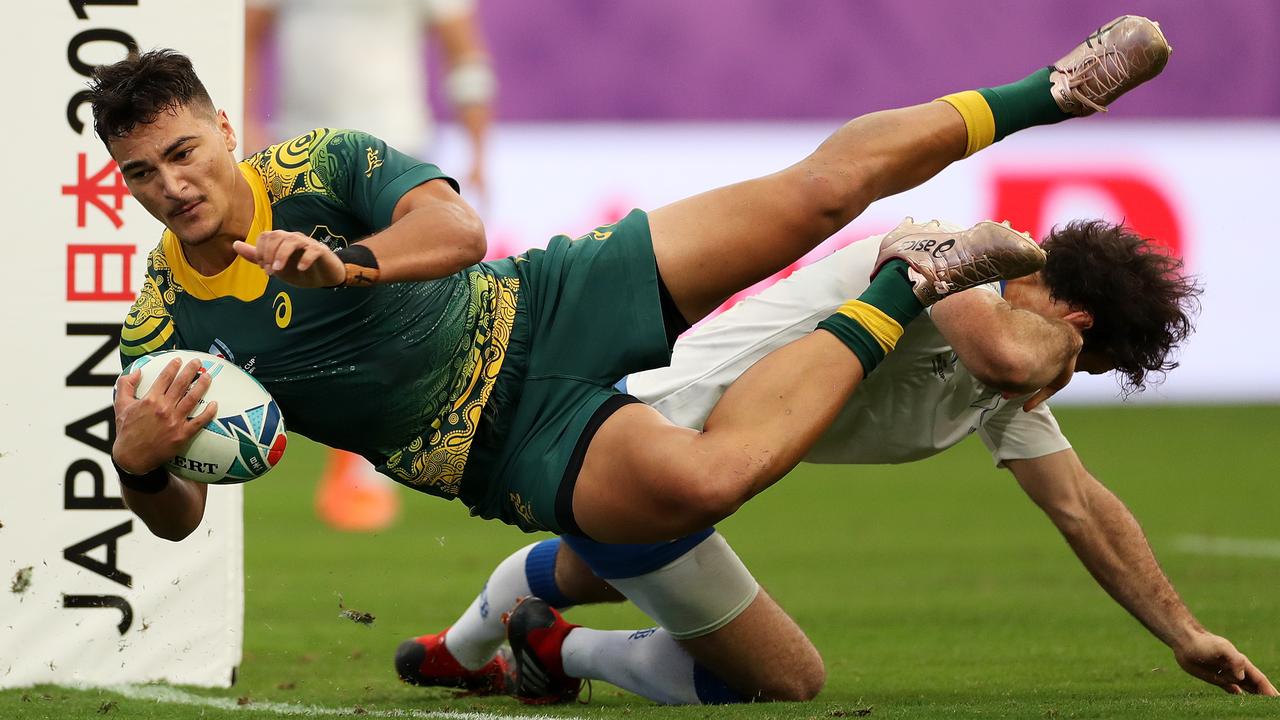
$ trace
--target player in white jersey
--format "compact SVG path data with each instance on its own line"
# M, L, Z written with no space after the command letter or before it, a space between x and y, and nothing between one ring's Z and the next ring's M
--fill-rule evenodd
M1022 413L1018 403L1004 402L999 391L983 384L961 363L927 310L880 366L883 372L869 377L807 457L806 462L833 464L884 464L908 462L928 457L953 446L975 430L1000 462L1009 458L1038 457L1070 447L1046 405ZM712 405L734 379L763 356L776 342L784 344L818 323L822 310L840 303L838 293L867 285L859 271L875 263L875 243L864 241L852 245L778 283L763 294L748 299L677 344L672 366L629 376L625 388L678 424L700 429ZM977 287L998 299L1003 292L999 284ZM962 228L943 226L955 232Z
M482 178L483 161L496 82L484 43L475 21L475 0L248 0L246 20L246 82L250 108L262 104L266 62L262 57L263 39L273 35L277 45L279 108L272 122L278 138L288 138L319 126L359 128L414 156L428 156L433 132L425 60L428 35L438 42L444 62L444 93L472 143L472 166L465 181L475 191Z
M1230 691L1276 694L1274 686L1227 640L1203 630L1157 566L1143 534L1123 504L1086 471L1042 399L1066 384L1073 371L1118 372L1127 391L1141 389L1150 373L1170 370L1169 351L1188 335L1198 286L1180 274L1180 263L1122 228L1099 222L1070 224L1047 237L1048 261L1042 273L950 297L910 324L893 352L861 385L806 461L854 465L911 462L943 451L976 432L999 465L1011 470L1024 490L1047 513L1100 584L1168 646L1186 672ZM402 643L397 655L397 670L409 683L436 684L468 676L473 688L506 688L527 701L552 702L575 697L582 678L603 679L662 703L721 703L754 699L803 700L814 697L824 683L824 664L807 637L757 583L720 535L710 529L675 542L652 545L606 545L571 535L523 548L497 567L480 596L450 629ZM626 389L676 422L698 428L733 380L769 351L808 332L847 296L861 292L881 239L877 237L852 244L742 303L679 340L670 366L627 377ZM624 595L662 626L652 631L599 631L568 624L552 607L621 599ZM503 677L501 611L532 594L512 611L507 631L515 657L515 680Z

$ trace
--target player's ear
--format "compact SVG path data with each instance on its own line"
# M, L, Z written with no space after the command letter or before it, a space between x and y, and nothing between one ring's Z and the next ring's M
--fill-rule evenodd
M218 110L216 117L217 124L224 140L224 144L228 152L234 152L238 144L236 134L224 110Z
M1075 327L1078 331L1083 332L1091 328L1094 322L1091 314L1085 311L1073 311L1064 316L1063 320Z

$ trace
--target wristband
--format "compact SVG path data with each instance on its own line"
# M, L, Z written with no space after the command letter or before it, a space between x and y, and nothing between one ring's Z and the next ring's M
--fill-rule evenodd
M482 59L475 59L458 65L448 72L445 79L445 91L450 102L455 108L470 105L486 105L491 103L496 93L497 85L495 74L487 61Z
M370 287L378 281L380 274L378 263L371 250L366 245L354 244L337 250L335 254L343 262L346 272L346 277L340 284L330 287Z
M163 466L157 468L142 475L138 475L126 472L112 457L112 465L118 474L120 485L135 491L147 494L155 494L164 490L169 484L170 480L169 475Z

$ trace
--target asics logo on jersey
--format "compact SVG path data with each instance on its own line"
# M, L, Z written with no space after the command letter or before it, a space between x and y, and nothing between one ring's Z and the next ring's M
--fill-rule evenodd
M276 324L278 328L282 329L286 328L290 324L292 316L292 309L291 300L286 292L281 291L274 298L272 304Z
M941 259L945 253L955 246L955 238L948 239L940 243L931 238L929 239L908 240L902 244L902 249L908 251L931 251L930 254L935 258Z

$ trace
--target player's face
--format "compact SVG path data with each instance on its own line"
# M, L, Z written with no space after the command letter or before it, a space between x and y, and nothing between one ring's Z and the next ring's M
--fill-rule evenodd
M1075 368L1077 372L1085 372L1092 375L1098 375L1108 373L1115 369L1115 364L1103 355L1098 353L1094 353L1087 350L1082 350L1078 356Z
M120 167L129 191L151 214L169 228L185 245L199 245L227 232L239 170L231 153L236 148L236 138L224 113L211 114L202 110L183 106L160 114L152 123L138 126L126 136L113 140L108 147Z

